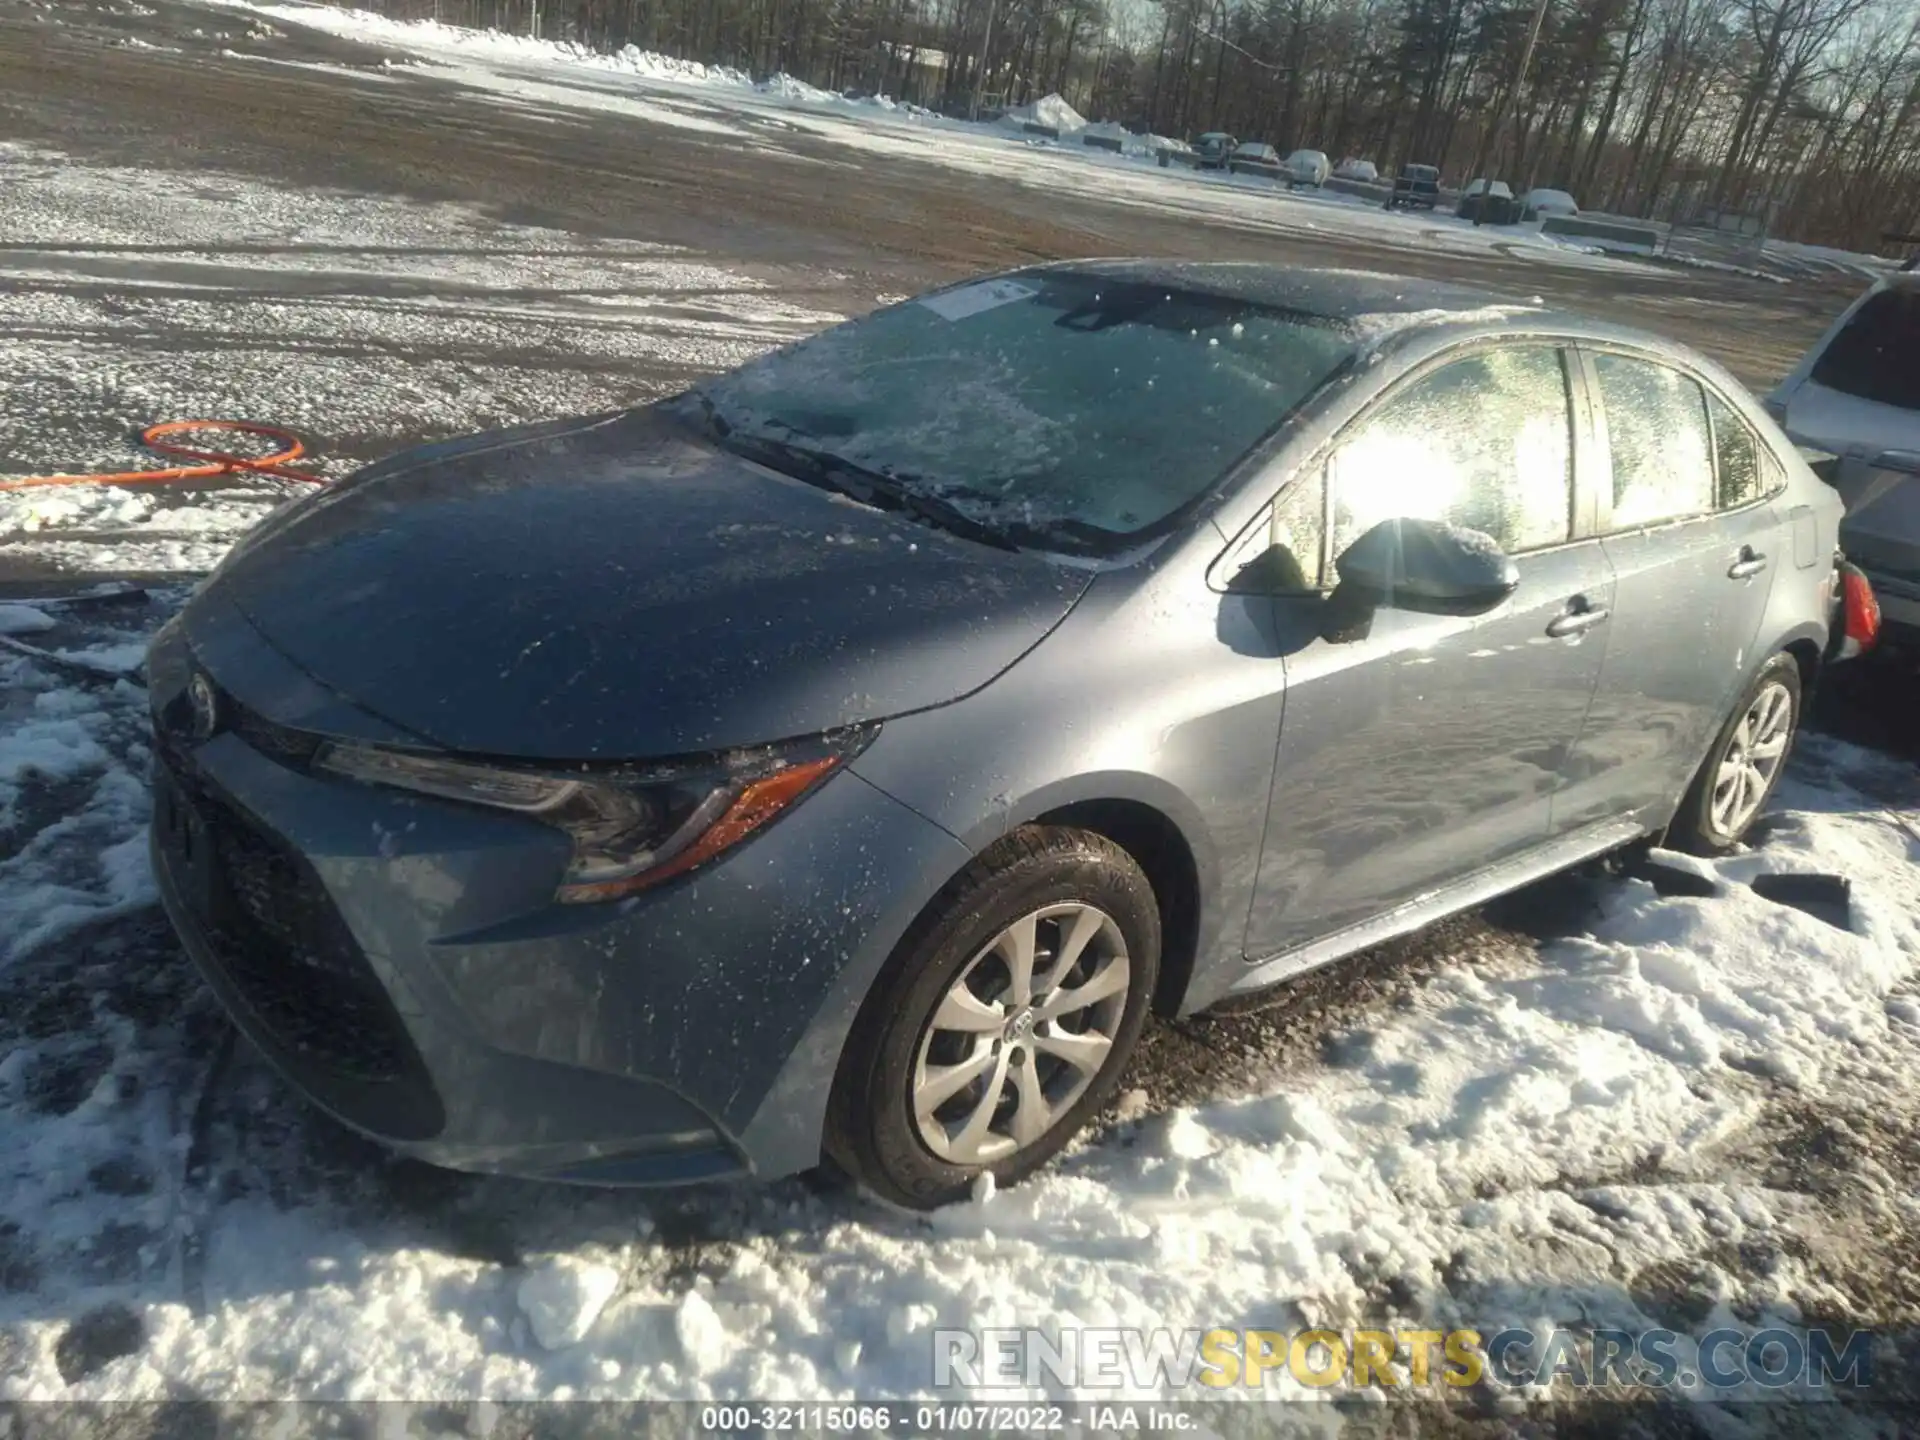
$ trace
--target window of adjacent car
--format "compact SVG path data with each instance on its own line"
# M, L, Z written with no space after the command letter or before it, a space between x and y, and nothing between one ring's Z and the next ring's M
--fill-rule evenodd
M1566 371L1557 347L1516 345L1485 350L1444 364L1393 394L1338 443L1331 464L1333 553L1337 555L1380 520L1413 518L1444 522L1483 532L1510 554L1562 543L1572 534L1572 442Z
M1593 359L1606 419L1611 465L1611 529L1617 531L1706 514L1716 507L1716 471L1704 392L1698 382L1670 367L1637 357L1599 352Z
M1815 383L1859 398L1904 409L1920 410L1920 287L1892 287L1869 296L1814 363L1810 377Z

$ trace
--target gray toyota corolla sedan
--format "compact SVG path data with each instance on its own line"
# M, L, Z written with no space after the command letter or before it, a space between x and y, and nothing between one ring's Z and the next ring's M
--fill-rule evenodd
M1148 1009L1184 1014L1257 990L1642 836L1709 850L1737 842L1769 796L1835 627L1838 502L1728 374L1684 349L1625 330L1396 278L1258 267L1117 262L1038 267L946 289L851 322L655 405L410 450L283 509L242 544L155 643L156 863L168 911L237 1023L296 1085L343 1121L428 1161L581 1182L664 1183L801 1171L829 1156L885 1198L920 1207L961 1195L982 1169L1010 1181L1047 1160L1111 1098Z

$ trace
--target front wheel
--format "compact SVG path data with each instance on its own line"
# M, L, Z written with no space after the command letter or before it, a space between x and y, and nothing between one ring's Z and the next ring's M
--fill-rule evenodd
M888 1201L922 1210L963 1198L982 1171L1004 1184L1019 1180L1050 1160L1110 1100L1142 1026L1158 972L1161 930L1153 888L1128 854L1102 836L1066 828L1026 827L991 847L948 885L904 941L861 1010L836 1079L827 1138L828 1153L849 1173Z
M1668 842L1678 848L1701 855L1722 851L1739 842L1754 823L1777 784L1796 736L1803 691L1798 664L1790 655L1781 654L1770 660L1746 691L1721 730L1669 828Z

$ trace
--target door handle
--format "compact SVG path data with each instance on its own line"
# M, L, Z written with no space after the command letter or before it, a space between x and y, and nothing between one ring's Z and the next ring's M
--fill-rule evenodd
M1607 607L1590 607L1576 609L1569 609L1553 619L1546 628L1547 635L1554 638L1562 638L1582 633L1605 621L1611 613Z
M1767 569L1768 561L1766 555L1755 552L1751 547L1742 547L1739 557L1726 573L1730 579L1749 579Z

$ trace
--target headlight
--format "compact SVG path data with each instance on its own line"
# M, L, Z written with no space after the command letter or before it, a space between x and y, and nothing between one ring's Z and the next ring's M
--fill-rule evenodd
M628 896L699 866L764 827L857 753L871 737L870 729L772 750L734 753L704 764L660 767L628 773L574 773L501 767L440 756L330 742L314 757L313 768L346 778L526 816L565 832L573 841L573 855L556 896L563 903L592 903Z

